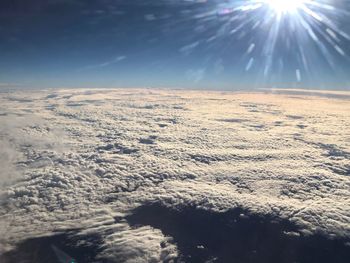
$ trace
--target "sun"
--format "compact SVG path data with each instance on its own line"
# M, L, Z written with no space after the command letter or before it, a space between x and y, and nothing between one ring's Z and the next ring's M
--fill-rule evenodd
M272 9L276 12L279 13L291 13L295 12L301 7L305 4L306 0L264 0L264 3L268 5Z

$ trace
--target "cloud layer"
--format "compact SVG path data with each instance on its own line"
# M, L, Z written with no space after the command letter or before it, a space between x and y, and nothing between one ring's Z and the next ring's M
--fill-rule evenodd
M80 243L88 242L87 236L97 236L101 240L95 261L110 262L157 262L175 259L182 253L173 238L152 225L130 225L127 219L137 208L156 203L173 211L188 207L218 213L231 210L239 207L251 215L273 217L293 223L301 236L320 235L330 239L350 240L350 115L349 100L293 94L240 93L151 90L130 90L69 90L7 93L1 94L0 123L1 164L3 168L0 175L2 180L16 174L16 180L3 186L0 219L3 233L1 243L2 252L11 250L17 244L29 238L35 238L75 229L75 236Z

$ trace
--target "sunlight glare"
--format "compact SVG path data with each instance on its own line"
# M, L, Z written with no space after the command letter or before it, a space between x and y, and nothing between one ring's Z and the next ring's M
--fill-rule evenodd
M305 2L305 0L291 0L293 1L287 0L265 0L264 2L272 8L275 12L280 13L292 13L294 12L302 6Z

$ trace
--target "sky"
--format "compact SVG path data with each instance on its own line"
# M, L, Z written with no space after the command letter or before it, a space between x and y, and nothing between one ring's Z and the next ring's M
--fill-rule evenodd
M232 0L52 0L0 0L0 88L22 88L91 87L95 88L124 87L162 87L185 88L226 89L246 89L272 87L285 88L340 89L350 89L350 2L345 0L292 1L296 4L282 4L288 1L266 0L237 1Z

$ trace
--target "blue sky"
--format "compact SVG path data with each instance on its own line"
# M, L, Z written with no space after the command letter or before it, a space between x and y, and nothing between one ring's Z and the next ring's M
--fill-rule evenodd
M33 88L70 87L164 87L191 88L230 89L245 89L269 87L288 87L335 89L348 89L350 85L350 36L349 2L345 1L316 1L318 5L305 3L306 9L300 8L296 11L279 14L267 4L261 4L262 1L205 0L146 0L142 1L136 0L45 0L2 0L0 4L0 87L16 86Z

